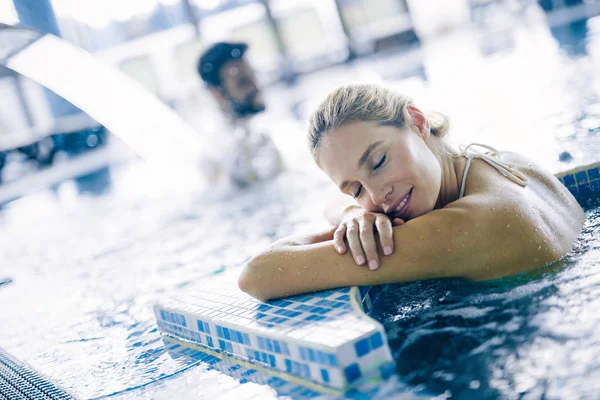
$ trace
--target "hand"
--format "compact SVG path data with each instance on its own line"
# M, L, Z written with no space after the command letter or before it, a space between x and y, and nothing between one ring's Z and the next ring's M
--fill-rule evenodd
M379 241L385 255L390 255L393 251L393 231L392 227L404 224L404 221L398 218L391 221L386 214L369 212L357 206L351 206L345 210L342 218L342 222L334 232L333 240L335 248L340 254L344 254L346 251L345 239L347 239L350 250L355 261L359 266L368 263L369 269L374 270L379 267L379 260L376 241L375 232L379 233Z

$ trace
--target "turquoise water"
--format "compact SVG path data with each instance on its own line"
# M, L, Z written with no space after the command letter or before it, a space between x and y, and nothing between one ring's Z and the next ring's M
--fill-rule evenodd
M274 181L231 192L210 191L160 180L146 164L132 164L64 183L6 205L1 209L0 282L6 277L13 281L0 286L0 346L80 398L96 398L119 394L124 398L274 398L278 395L269 387L241 383L204 365L170 355L157 332L151 305L163 294L172 293L211 274L237 270L246 259L276 238L322 226L323 220L318 211L330 184L312 169L287 172ZM503 398L571 397L598 393L600 348L598 327L600 244L600 210L591 207L581 241L562 267L536 275L478 284L454 280L411 283L390 288L377 304L373 316L385 324L399 374L381 386L381 397L448 394L463 398L476 395ZM510 17L499 31L460 32L435 40L408 54L391 54L309 76L295 89L270 88L270 102L284 90L289 103L304 105L331 86L354 79L381 80L413 95L417 101L449 114L453 120L452 142L461 143L476 141L524 153L555 171L597 160L600 153L600 18L551 29L538 14ZM560 164L557 157L565 149L573 154L573 162Z

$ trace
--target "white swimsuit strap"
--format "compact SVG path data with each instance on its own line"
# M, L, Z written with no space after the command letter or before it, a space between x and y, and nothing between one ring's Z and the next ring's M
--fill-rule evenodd
M527 186L528 182L528 178L524 175L499 159L499 152L493 147L477 143L472 143L465 147L461 145L461 151L467 160L464 171L459 196L461 199L464 195L466 184L466 179L472 160L476 158L480 158L496 169L504 176L523 187ZM476 146L484 148L495 154L494 156L474 150L468 151L472 146Z

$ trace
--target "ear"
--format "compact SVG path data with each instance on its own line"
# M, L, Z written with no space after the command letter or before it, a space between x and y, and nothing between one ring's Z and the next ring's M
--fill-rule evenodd
M424 139L422 140L427 140L431 133L431 127L429 122L427 118L422 111L412 105L408 105L408 111L411 117L411 125L418 130L419 135Z

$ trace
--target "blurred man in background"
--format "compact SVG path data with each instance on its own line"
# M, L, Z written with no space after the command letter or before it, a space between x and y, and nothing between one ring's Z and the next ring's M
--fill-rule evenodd
M217 141L228 149L218 160L213 160L208 167L214 178L227 174L233 182L239 186L246 186L257 180L267 179L275 176L282 170L282 163L280 155L269 136L252 128L251 120L255 116L264 111L266 107L253 69L244 56L249 46L243 43L218 42L206 49L199 59L198 72L218 105L228 123L227 130Z

